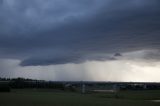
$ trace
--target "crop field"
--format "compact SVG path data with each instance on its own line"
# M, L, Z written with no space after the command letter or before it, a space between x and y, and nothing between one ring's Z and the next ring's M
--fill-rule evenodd
M24 89L20 90L16 89L18 90L12 90L11 92L7 93L0 93L0 106L160 106L160 102L156 102L153 100L160 100L160 92L159 90L151 91L121 91L117 93L97 93L83 94L76 92L67 92L57 91L37 89Z

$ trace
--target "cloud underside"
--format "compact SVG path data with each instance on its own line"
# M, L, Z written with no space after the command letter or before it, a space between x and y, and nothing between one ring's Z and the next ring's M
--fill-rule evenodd
M59 65L39 66L34 66L22 67L18 65L21 62L18 60L14 60L0 59L1 73L1 77L8 77L13 78L20 77L36 79L44 80L65 81L122 81L127 82L125 81L131 82L129 81L140 82L159 82L160 80L159 76L160 74L159 67L160 69L160 64L159 62L135 60L125 60L105 61L90 61L79 64L67 64ZM132 55L136 53L128 53L130 54L125 54L128 55ZM141 55L140 51L139 52Z
M111 61L122 59L134 59L151 60L155 61L159 60L160 40L159 30L160 26L160 4L159 0L120 0L80 0L82 1L76 0L53 0L29 0L25 1L17 0L0 0L0 58L11 59L17 59L21 61L20 64L21 66L54 65L72 63L83 63L83 62L96 60L97 61L104 61L108 60ZM129 52L137 53L136 55L128 57L127 53L131 53ZM120 56L115 56L114 53L118 53L123 54ZM135 51L137 51L144 51L141 53ZM143 56L139 55L143 53Z

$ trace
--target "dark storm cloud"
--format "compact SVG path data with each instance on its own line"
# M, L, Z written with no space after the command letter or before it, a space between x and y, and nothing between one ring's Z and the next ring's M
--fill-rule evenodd
M0 5L3 4L3 0L0 0Z
M22 60L21 66L38 65L63 64L68 63L76 63L83 62L87 60L98 60L111 59L113 55L117 52L125 52L144 49L160 49L160 34L160 13L160 4L159 0L100 0L59 0L24 0L26 1L18 0L5 0L2 5L2 0L1 0L0 15L0 58L14 58Z

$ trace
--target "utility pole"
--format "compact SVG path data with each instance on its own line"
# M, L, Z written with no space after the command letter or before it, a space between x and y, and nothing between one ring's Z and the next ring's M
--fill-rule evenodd
M82 84L82 93L84 94L86 92L86 88L85 84Z

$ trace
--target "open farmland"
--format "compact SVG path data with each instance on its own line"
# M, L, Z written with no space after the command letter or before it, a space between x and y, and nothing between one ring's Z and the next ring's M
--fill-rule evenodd
M151 91L123 91L116 93L118 94L112 93L97 93L83 94L75 92L69 92L55 91L47 89L24 89L20 90L16 89L18 90L13 90L9 93L0 93L0 106L160 106L160 102L155 102L151 100L160 100L160 92L159 90Z

